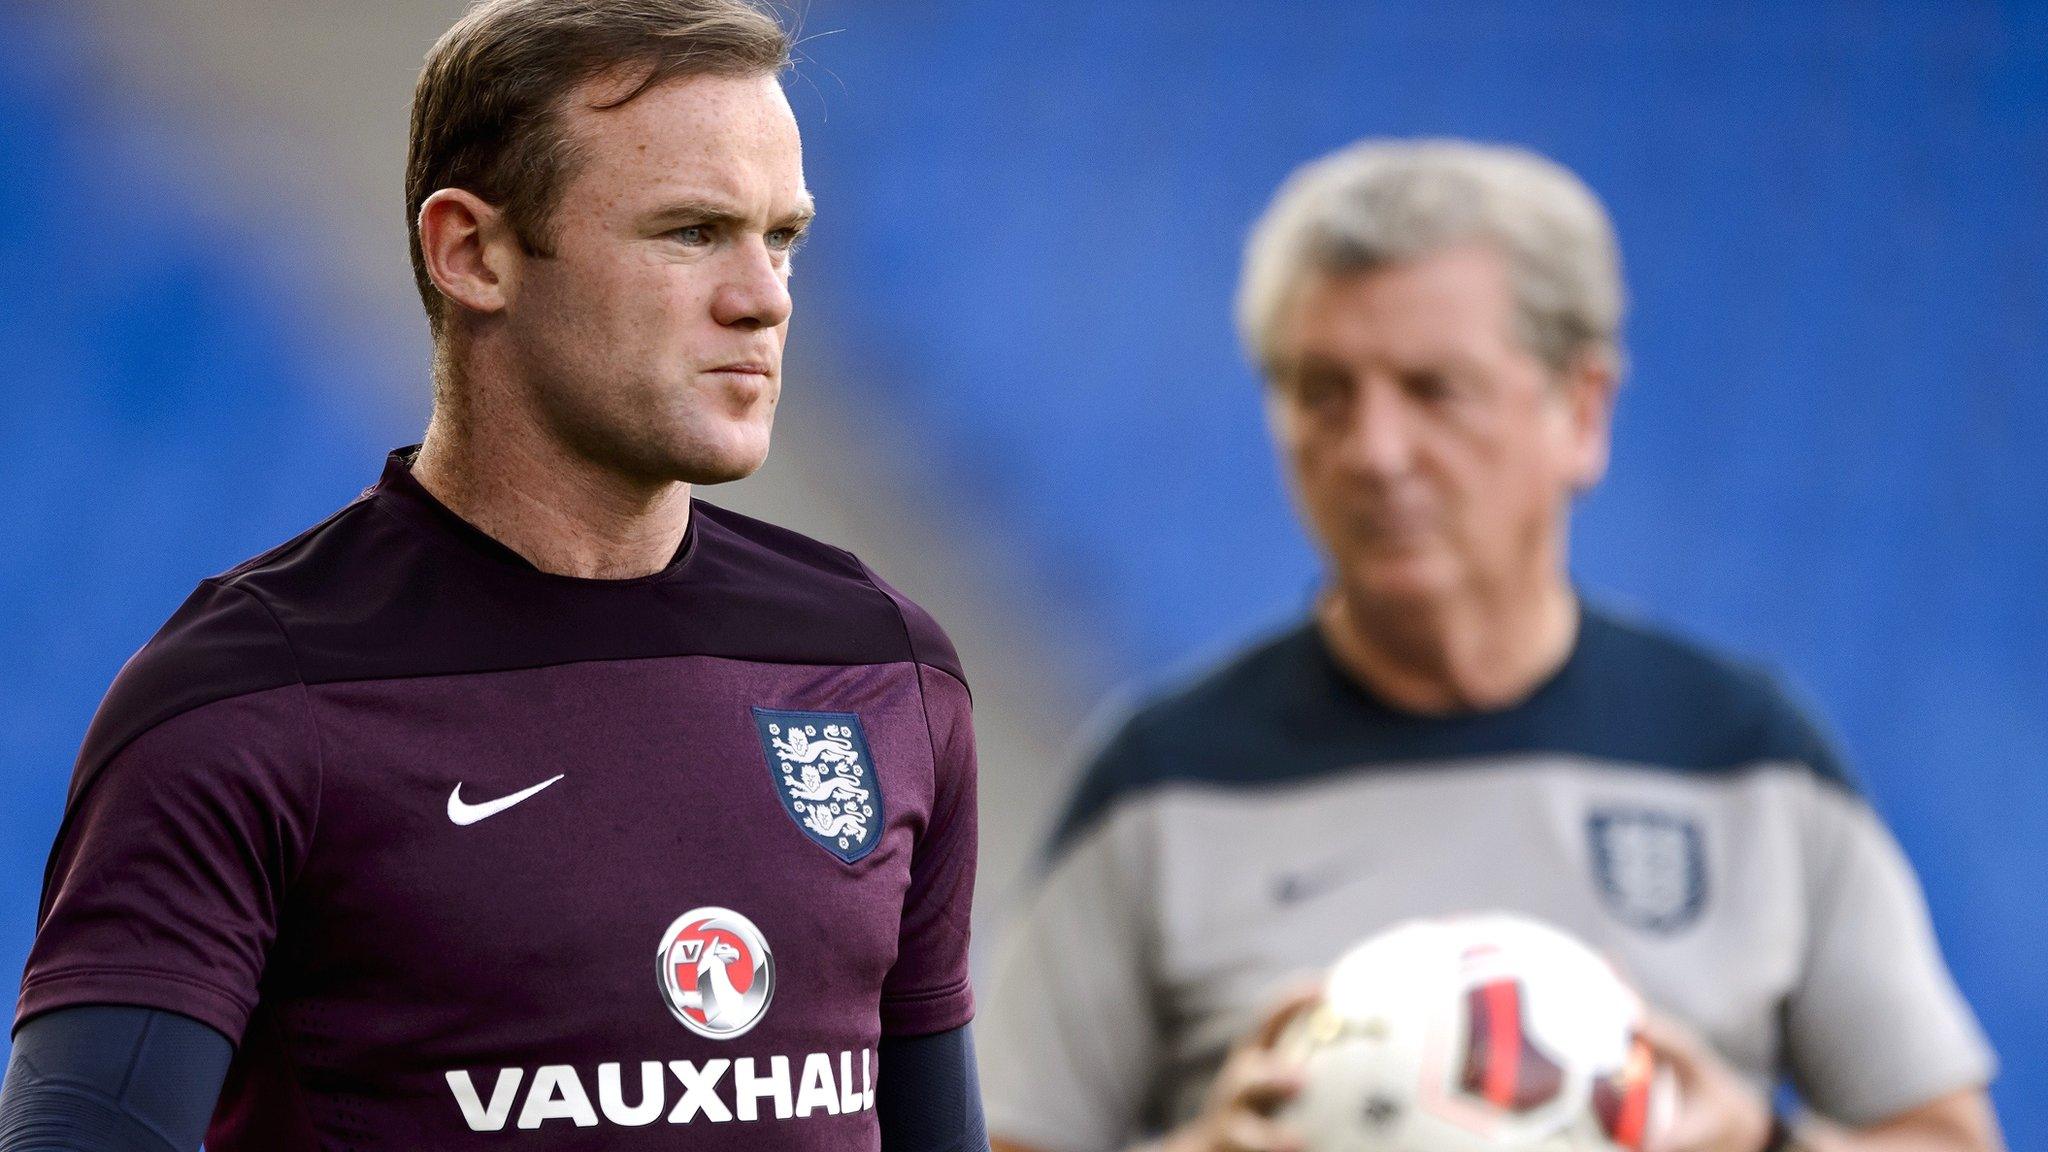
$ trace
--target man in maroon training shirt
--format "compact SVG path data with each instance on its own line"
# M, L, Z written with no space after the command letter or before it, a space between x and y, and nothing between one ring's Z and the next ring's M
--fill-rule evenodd
M811 216L795 122L777 81L789 54L784 29L744 0L490 0L435 46L415 94L407 189L415 268L436 338L436 407L423 446L393 453L375 487L306 534L204 583L110 689L85 742L48 872L38 934L22 987L0 1148L189 1148L203 1125L213 1152L605 1148L824 1149L983 1147L965 1027L973 1011L965 964L975 848L974 753L967 686L939 626L846 552L691 499L691 486L747 476L766 456L788 322L790 259Z

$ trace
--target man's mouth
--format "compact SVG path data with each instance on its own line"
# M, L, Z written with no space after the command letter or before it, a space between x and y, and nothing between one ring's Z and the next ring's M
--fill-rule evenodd
M1380 507L1359 513L1352 521L1354 529L1365 540L1396 545L1410 542L1426 533L1432 526L1432 517L1422 509L1412 507L1396 508Z

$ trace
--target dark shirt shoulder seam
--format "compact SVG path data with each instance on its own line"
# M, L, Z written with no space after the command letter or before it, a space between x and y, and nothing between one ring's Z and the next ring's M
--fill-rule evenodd
M201 710L288 687L295 682L303 688L306 683L299 671L297 657L281 624L266 603L252 592L217 575L199 581L199 588L211 587L235 591L248 597L257 604L278 629L293 666L294 680L245 689L205 699L156 718L146 725L127 735L97 759L92 779L96 781L99 769L112 764L130 747L140 740L182 717ZM83 802L82 794L72 802Z
M882 589L871 570L849 552L841 551L854 562L871 588L893 607L903 629L930 753L932 777L932 808L925 827L928 834L939 817L941 778L940 754L930 716L928 698L920 671L926 666L919 658L907 616L899 602ZM934 994L884 995L883 1002L891 1005L941 999L948 995L957 995L959 986L969 985L968 979L963 977L953 988ZM948 907L946 918L958 928L956 914ZM913 873L916 867L916 859L921 843L913 847Z
M74 793L68 797L56 837L60 846L71 832L73 818L106 771L139 741L181 718L201 710L288 687L291 680L233 692L192 703L152 719L149 723L125 735L106 749L89 765L81 762ZM240 577L232 573L202 579L196 588L231 589L249 597L277 627L293 666L294 677L303 689L304 681L299 672L297 658L280 622L267 604L249 590L230 581ZM54 849L44 873L44 903L38 907L38 928L48 909L49 887L56 857Z
M900 603L882 589L871 569L850 552L843 549L837 549L855 564L863 579L873 591L889 604L898 618L913 669L919 669L925 666L919 657L908 619ZM917 691L931 758L933 786L933 815L936 816L940 767L940 756L930 717L928 698L920 674L914 674L913 678Z
M948 669L934 664L914 660L912 663L918 668L927 669L954 681L963 691L971 696L971 689L960 676Z
M298 656L287 631L269 603L252 589L244 586L238 579L233 581L216 577L201 582L213 586L238 592L252 600L272 622L285 646L293 667L294 678L303 686L305 682Z
M928 699L920 670L929 667L938 672L946 671L925 663L919 659L907 616L898 600L883 590L871 570L850 553L844 553L855 562L871 587L893 606L903 628L931 755L932 775L932 810L926 826L928 831L939 817L941 780L940 754L930 716ZM944 910L945 918L959 931L967 931L966 926L960 924L958 910L948 905ZM957 677L952 677L965 689L965 683ZM963 977L962 985L969 982Z
M270 604L253 589L224 581L216 581L216 586L233 589L250 598L272 622L284 644L293 668L312 741L314 760L313 810L297 866L286 883L286 889L294 888L310 859L320 823L324 797L324 740L313 698L302 670L302 666L288 631Z
M324 738L319 721L317 705L309 688L301 678L299 686L313 740L313 749L315 756L315 773L313 797L313 810L298 865L286 886L287 890L296 889L300 877L308 866L312 857L324 808L325 755Z

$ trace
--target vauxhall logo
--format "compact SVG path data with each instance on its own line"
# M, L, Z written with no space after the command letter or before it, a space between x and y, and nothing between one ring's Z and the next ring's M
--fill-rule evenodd
M794 1076L789 1055L774 1055L763 1061L752 1058L639 1062L635 1100L627 1101L624 1064L614 1062L597 1065L595 1106L581 1074L571 1065L546 1065L535 1070L515 1119L518 1129L537 1129L550 1120L568 1120L578 1127L596 1126L600 1120L627 1127L646 1126L666 1115L668 1124L750 1122L769 1115L778 1120L872 1110L875 1101L873 1053L862 1049L857 1060L859 1080L856 1088L854 1052L839 1051L836 1063L824 1053L809 1053ZM470 1130L481 1132L504 1130L527 1075L523 1068L499 1070L486 1102L468 1071L449 1071L445 1076ZM672 1080L676 1092L671 1106L667 1092Z
M728 1040L744 1034L764 1017L775 989L772 954L761 931L743 915L717 906L692 909L672 922L661 938L656 955L658 985L671 1012L688 1030L707 1039Z
M637 1062L637 1086L623 1062L600 1063L595 1070L595 1103L584 1074L570 1065L499 1069L485 1099L476 1078L465 1070L448 1071L444 1076L469 1129L479 1132L537 1128L554 1119L589 1128L603 1122L629 1127L648 1126L664 1116L669 1124L747 1122L770 1116L777 1120L858 1112L874 1108L875 1060L871 1050L808 1053L798 1065L792 1055ZM774 993L774 966L765 935L745 916L725 908L703 907L679 916L663 933L655 953L658 986L669 1012L693 1034L711 1040L731 1040L749 1031L764 1017Z

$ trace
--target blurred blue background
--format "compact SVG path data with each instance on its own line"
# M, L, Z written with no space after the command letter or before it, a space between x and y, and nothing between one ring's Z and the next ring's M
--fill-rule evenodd
M798 343L812 358L783 419L803 451L772 463L762 501L802 517L850 477L875 476L862 549L915 594L944 582L958 633L1033 636L1029 649L978 640L969 663L1014 690L1063 702L1212 653L1303 608L1315 574L1266 450L1258 389L1231 334L1229 306L1243 231L1289 168L1363 134L1454 135L1523 143L1573 166L1609 203L1621 232L1633 303L1613 473L1579 517L1573 568L1592 595L1775 663L1821 702L1922 875L1951 963L2005 1060L1997 1099L2014 1148L2048 1146L2048 920L2048 303L2048 4L1821 3L1796 6L1178 2L977 4L816 0L804 13L805 60L792 86L823 218L798 279ZM204 4L148 16L0 0L0 688L0 972L19 973L73 752L106 681L200 578L301 529L374 479L384 449L416 438L425 408L425 345L409 304L396 162L412 68L459 2ZM1033 813L986 832L1000 859L1020 857L1063 778L1023 743L1060 747L1072 708L995 724L987 774ZM315 53L349 78L323 93ZM322 153L346 157L348 172L323 184Z

